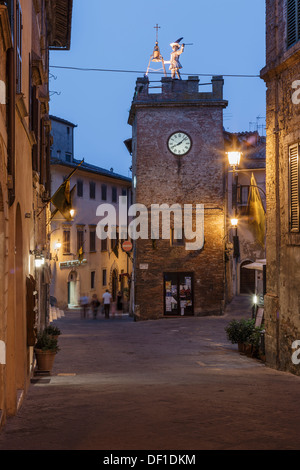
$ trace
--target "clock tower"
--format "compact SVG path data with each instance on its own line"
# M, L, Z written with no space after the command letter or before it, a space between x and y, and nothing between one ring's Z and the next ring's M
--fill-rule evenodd
M132 127L132 150L133 202L145 206L148 212L148 238L137 238L134 242L134 312L137 319L154 319L164 317L198 316L222 314L225 301L225 182L224 172L226 163L224 147L223 120L223 109L229 104L223 98L223 76L212 76L209 92L199 91L199 76L189 76L187 80L179 80L162 76L160 83L161 91L157 93L157 82L152 85L147 76L137 80L128 122ZM153 235L152 217L151 212L153 207L182 208L182 228L175 221L175 212L170 211L169 237L160 226L159 237ZM192 244L191 233L187 234L184 207L192 207L193 237L203 241ZM196 214L201 207L198 225Z

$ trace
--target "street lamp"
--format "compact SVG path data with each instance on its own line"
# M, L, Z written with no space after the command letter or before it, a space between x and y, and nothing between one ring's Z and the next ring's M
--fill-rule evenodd
M232 218L231 220L231 224L232 228L237 228L238 224L238 219L236 218Z
M59 240L55 243L54 248L56 253L55 256L55 261L58 261L58 255L59 249L60 249L62 245L60 241Z
M71 209L70 212L70 216L73 218L75 214L75 210L73 209Z

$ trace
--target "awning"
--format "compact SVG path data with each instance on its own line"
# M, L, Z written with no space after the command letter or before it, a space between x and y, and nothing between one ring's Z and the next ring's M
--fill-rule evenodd
M263 266L266 265L266 260L258 260L255 262L251 263L241 267L243 267L243 268L256 270L261 271L263 271Z

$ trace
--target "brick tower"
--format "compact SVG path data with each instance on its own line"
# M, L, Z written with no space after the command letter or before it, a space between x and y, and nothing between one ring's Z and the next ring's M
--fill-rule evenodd
M149 222L149 239L137 239L134 244L134 311L137 319L154 319L166 316L199 316L222 313L224 305L225 281L225 258L224 254L225 232L225 185L224 174L225 162L223 128L223 110L228 104L223 98L223 76L214 76L211 82L212 92L199 92L199 76L191 76L186 80L175 80L168 77L161 78L161 93L153 93L148 77L138 78L129 116L128 122L132 127L132 142L133 202L144 205L149 211L153 204L181 205L192 204L194 208L199 204L204 204L204 245L199 249L186 250L186 240L176 238L177 227L171 221L169 238L151 239L151 227Z

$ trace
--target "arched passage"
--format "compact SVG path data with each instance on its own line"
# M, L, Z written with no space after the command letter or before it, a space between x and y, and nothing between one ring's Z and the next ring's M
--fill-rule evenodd
M255 271L252 269L247 269L243 267L245 266L252 263L252 261L248 260L245 261L240 264L240 294L254 294L255 292Z
M15 318L16 318L15 339L16 363L16 383L17 389L23 390L25 387L26 373L26 332L24 296L25 282L23 264L23 230L20 205L18 203L16 211L15 240L15 275L16 297L16 302L15 309L16 313Z

